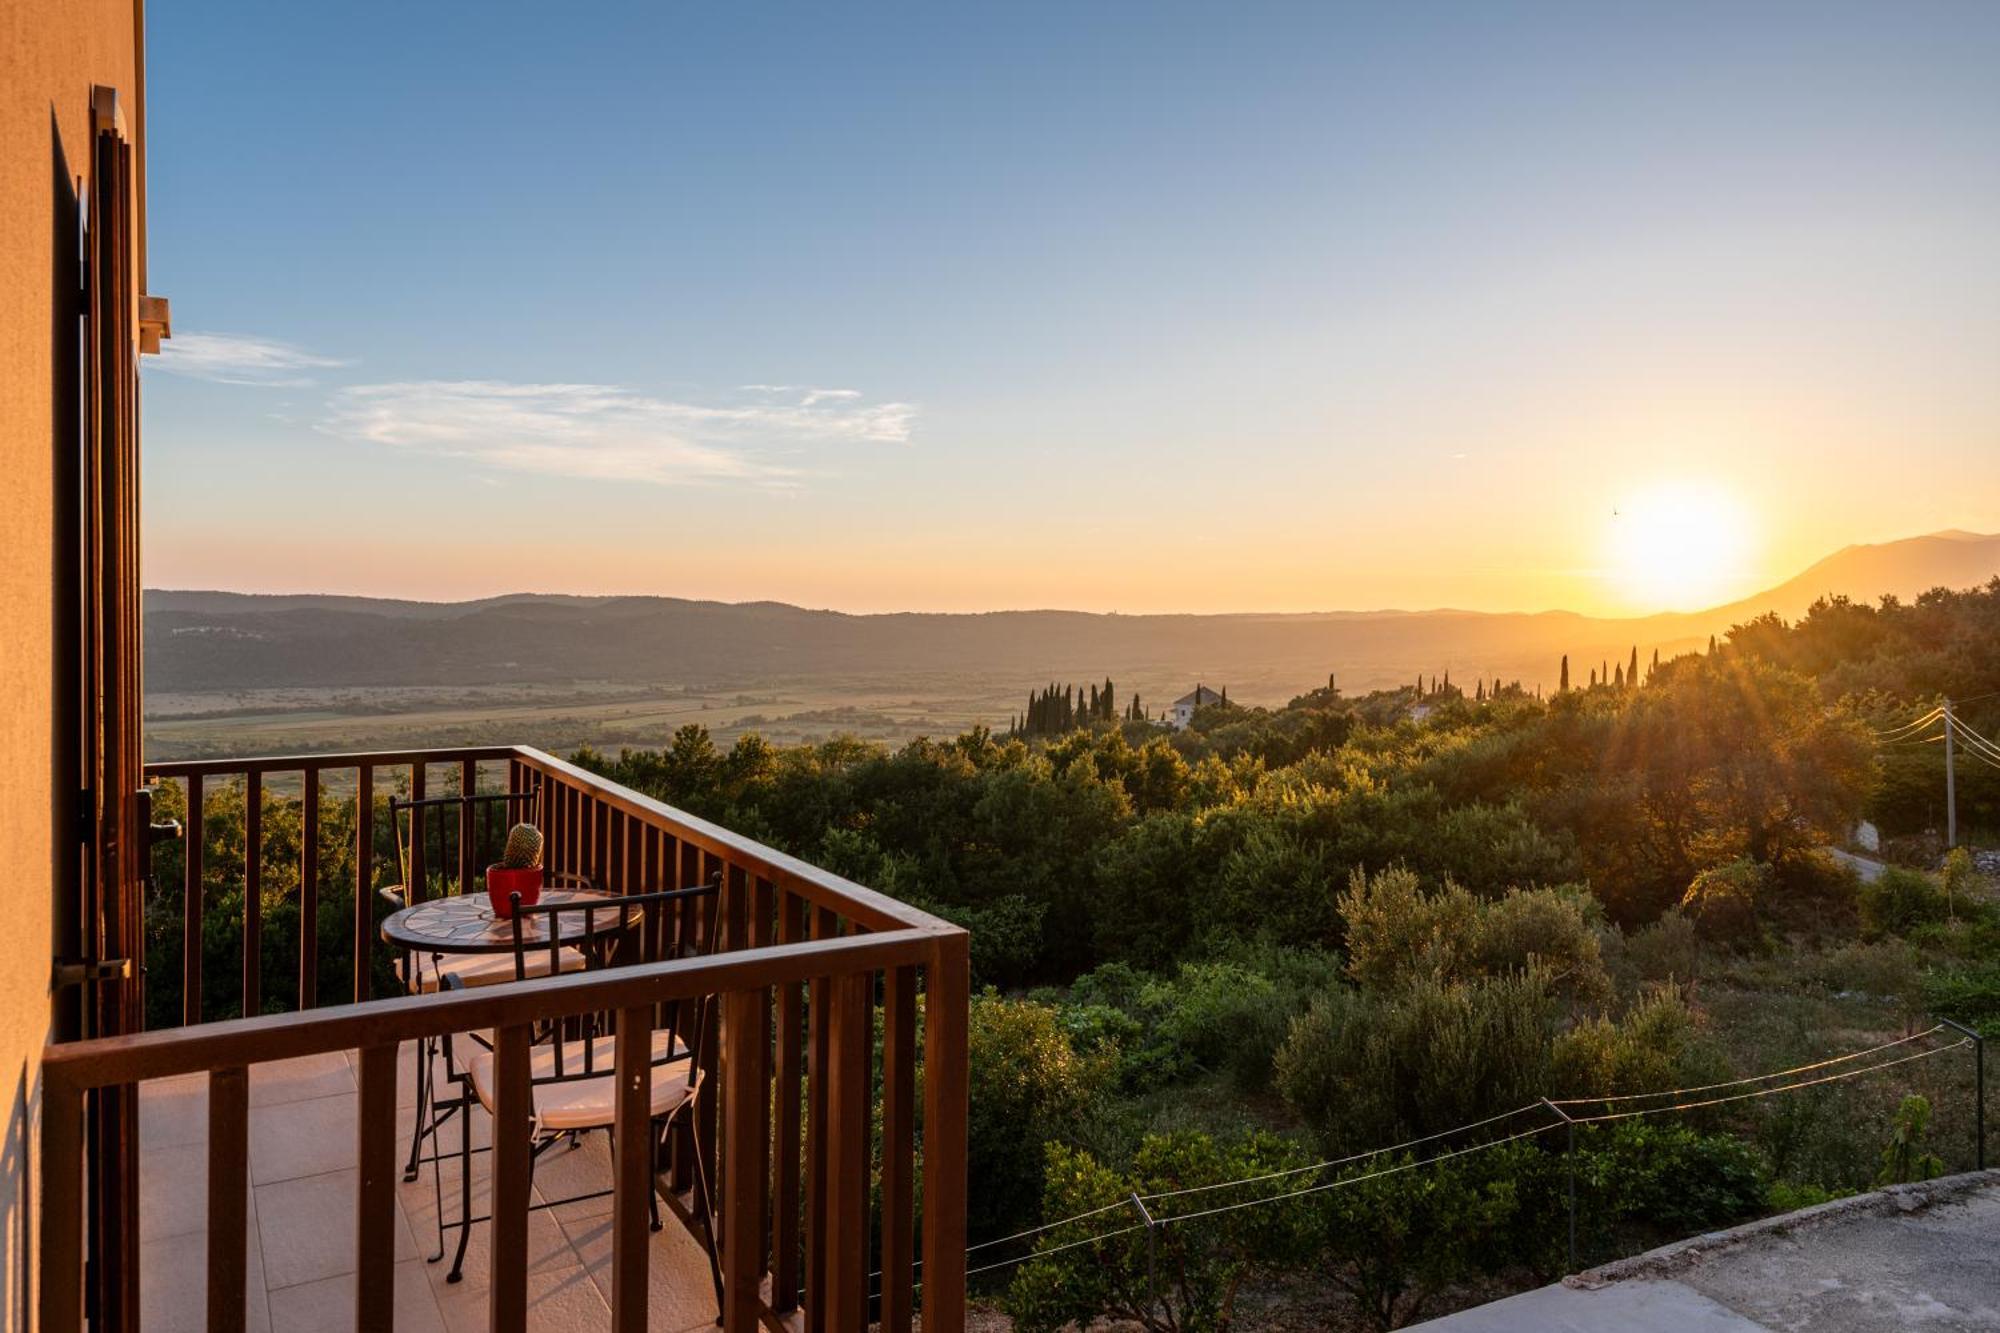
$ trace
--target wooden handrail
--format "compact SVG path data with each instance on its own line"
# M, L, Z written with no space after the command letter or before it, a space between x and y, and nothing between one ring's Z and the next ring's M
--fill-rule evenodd
M613 809L659 823L677 837L783 887L797 889L873 929L917 928L952 929L952 924L881 893L601 777L532 747L518 747L509 755L530 768L587 792Z
M538 1019L747 990L826 977L837 977L928 961L936 931L909 929L758 948L616 969L569 973L494 986L396 998L44 1046L42 1061L45 1072L87 1089L530 1022Z
M228 776L252 773L293 772L317 769L406 766L413 763L484 762L505 760L517 756L516 746L490 746L482 747L450 747L368 752L334 752L315 754L148 761L144 768L148 778L182 778L190 776Z

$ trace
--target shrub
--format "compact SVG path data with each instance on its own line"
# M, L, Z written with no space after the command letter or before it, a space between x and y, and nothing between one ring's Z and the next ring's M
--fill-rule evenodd
M1770 1166L1758 1148L1733 1136L1702 1134L1683 1124L1621 1122L1608 1128L1584 1129L1578 1138L1579 1214L1605 1242L1621 1230L1636 1230L1661 1239L1683 1237L1756 1216L1764 1209L1769 1190Z
M1547 1085L1556 1007L1541 976L1531 973L1455 983L1421 980L1390 994L1342 989L1324 996L1294 1023L1275 1060L1275 1083L1287 1102L1333 1153L1371 1148L1479 1120L1538 1099Z
M1578 1000L1599 1001L1611 993L1598 939L1602 913L1587 891L1574 887L1509 891L1497 899L1481 901L1449 880L1435 893L1424 892L1414 872L1398 867L1371 877L1357 870L1337 904L1347 927L1350 975L1365 987L1392 988L1420 979L1453 981L1539 969L1551 989Z
M1326 1276L1353 1299L1362 1321L1370 1328L1387 1331L1419 1317L1426 1301L1441 1288L1518 1263L1540 1268L1553 1254L1548 1240L1559 1233L1555 1186L1547 1155L1526 1142L1504 1145L1460 1159L1421 1165L1411 1156L1373 1158L1346 1173L1355 1183L1325 1191Z
M1696 875L1683 896L1679 909L1694 925L1698 936L1718 942L1742 945L1754 942L1758 936L1760 909L1771 879L1768 866L1742 857L1707 869Z
M1946 914L1945 898L1931 877L1921 872L1889 866L1872 882L1863 885L1858 896L1864 936L1875 939L1888 934L1905 935L1918 926L1942 920Z
M1238 1295L1247 1279L1304 1262L1316 1248L1320 1232L1312 1197L1271 1202L1157 1230L1157 1256L1149 1266L1148 1237L1140 1230L1038 1257L1021 1266L1008 1291L1005 1304L1021 1333L1048 1333L1072 1325L1084 1329L1103 1316L1128 1321L1154 1333L1184 1333L1231 1328ZM1136 1152L1129 1172L1114 1171L1085 1152L1051 1146L1045 1179L1044 1212L1050 1217L1069 1217L1125 1202L1134 1192L1145 1195L1240 1180L1304 1166L1308 1160L1298 1147L1267 1133L1253 1133L1225 1145L1200 1132L1148 1136ZM1297 1186L1292 1178L1281 1178L1155 1203L1160 1217L1195 1211L1213 1199L1234 1202L1277 1196ZM1133 1225L1133 1214L1114 1210L1045 1232L1036 1243L1044 1251Z
M2000 1036L2000 962L1990 962L1930 973L1923 983L1924 1006L1931 1012L1974 1027L1989 1036Z
M1689 980L1695 975L1699 954L1696 928L1692 920L1676 908L1665 913L1656 921L1634 932L1626 938L1626 959L1633 972L1642 979L1650 981Z
M1728 1076L1721 1053L1703 1032L1699 1016L1673 987L1658 987L1645 994L1619 1022L1599 1018L1581 1023L1556 1038L1551 1056L1551 1085L1571 1097L1625 1095L1706 1084Z
M1062 1007L1064 1024L1083 1048L1112 1042L1117 1048L1121 1082L1128 1090L1142 1092L1204 1073L1227 1072L1239 1088L1255 1091L1269 1086L1273 1061L1294 1017L1305 1011L1313 998L1340 983L1338 957L1317 953L1246 945L1222 960L1185 964L1171 977L1150 978L1122 964L1107 964L1077 979Z
M1891 1140L1882 1153L1883 1167L1875 1182L1878 1186L1932 1179L1943 1173L1943 1162L1923 1146L1931 1110L1930 1102L1924 1096L1912 1094L1904 1097L1896 1114Z
M1051 1006L986 994L974 997L969 1014L970 1092L968 1126L969 1174L979 1185L969 1199L968 1230L975 1238L1006 1234L1035 1224L1045 1142L1074 1142L1100 1108L1112 1080L1112 1056L1102 1051L1079 1051Z

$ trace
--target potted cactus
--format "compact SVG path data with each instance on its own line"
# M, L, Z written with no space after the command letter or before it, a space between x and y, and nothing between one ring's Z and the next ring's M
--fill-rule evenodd
M513 896L517 894L523 906L538 903L543 882L544 835L532 825L524 822L510 828L501 860L486 868L486 881L489 898L496 918L511 918Z

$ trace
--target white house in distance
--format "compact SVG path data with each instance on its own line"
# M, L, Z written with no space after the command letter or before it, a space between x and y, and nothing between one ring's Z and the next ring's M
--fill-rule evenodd
M1177 730L1183 730L1190 724L1195 713L1199 707L1226 702L1225 695L1198 684L1195 690L1175 701L1171 707L1168 719L1172 727Z

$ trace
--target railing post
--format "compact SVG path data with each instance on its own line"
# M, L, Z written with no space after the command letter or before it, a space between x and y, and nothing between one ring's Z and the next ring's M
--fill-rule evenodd
M864 1329L869 1321L869 1154L872 1134L870 1063L872 1040L872 974L863 972L832 979L829 1012L828 1096L823 1150L826 1155L827 1276L815 1302L824 1305L825 1327L838 1333Z
M207 1327L214 1333L242 1333L246 1320L248 1149L248 1096L247 1069L241 1066L211 1070L208 1081L207 1211Z
M262 773L254 771L245 776L245 853L242 974L243 984L242 1017L253 1017L261 1014L262 803L263 797Z
M300 896L298 1009L303 1010L317 1007L318 958L317 916L319 883L319 771L309 766L303 773L303 781L299 892Z
M460 823L458 837L460 892L470 894L475 888L477 838L475 820L475 808L471 801L465 800L460 805ZM470 797L476 794L478 777L476 760L466 759L461 761L460 784L460 797Z
M371 966L375 932L372 854L373 850L373 767L363 763L358 768L356 798L356 863L353 910L353 990L355 1003L367 1002L371 994Z
M1565 1153L1568 1230L1567 1262L1566 1275L1577 1271L1577 1226L1575 1160L1575 1120L1544 1096L1541 1103L1565 1123L1567 1139Z
M613 1197L612 1328L620 1333L645 1333L648 1316L648 1269L650 1236L648 1194L655 1189L654 1143L650 1118L653 1072L651 1061L653 1008L649 1005L618 1010L614 1052L614 1193Z
M912 1325L913 1306L915 1121L915 1034L916 972L912 966L888 969L883 993L881 1197L881 1279L879 1320L884 1333L908 1333Z
M728 1333L751 1333L759 1327L763 1270L766 1163L767 1053L762 1044L762 991L730 991L723 996L721 1070L725 1103L720 1210L722 1226L723 1324Z
M357 1329L389 1330L393 1325L397 1163L396 1158L397 1045L385 1044L361 1048L358 1075L357 1117L356 1286Z
M533 1109L530 1075L530 1028L522 1023L499 1028L495 1034L495 1108L493 1120L489 1318L491 1333L524 1333L526 1327L528 1238Z
M186 778L187 823L184 839L184 888L182 1021L185 1026L201 1022L203 966L204 865L203 777L197 773Z
M39 1326L43 1333L79 1333L83 1318L84 1270L83 1204L84 1196L83 1091L46 1063L43 1068L41 1147L41 1212L39 1294Z
M1147 1237L1148 1283L1148 1317L1158 1304L1157 1257L1158 1224L1147 1208L1138 1192L1134 1189L1129 1196L1129 1201L1134 1208L1146 1229Z
M938 933L928 968L925 1023L924 1246L923 1326L926 1333L964 1333L965 1312L967 1173L969 938L965 931L955 929Z
M1985 1170L1984 1061L1983 1053L1984 1041L1983 1036L1978 1030L1939 1015L1938 1022L1962 1034L1973 1043L1975 1054L1975 1115L1976 1169Z

